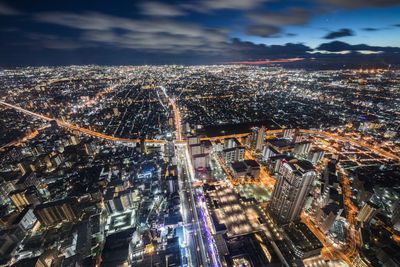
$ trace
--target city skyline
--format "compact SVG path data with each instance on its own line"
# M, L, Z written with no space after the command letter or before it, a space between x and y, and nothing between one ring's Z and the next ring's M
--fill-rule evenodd
M400 71L396 68L366 69L314 70L286 68L276 61L273 66L232 65L180 66L109 66L25 67L0 70L0 79L3 85L0 105L0 171L0 265L15 267L46 263L48 267L60 267L71 264L87 266L171 266L267 266L367 267L400 265L400 259L397 253L400 242L400 157L399 115Z

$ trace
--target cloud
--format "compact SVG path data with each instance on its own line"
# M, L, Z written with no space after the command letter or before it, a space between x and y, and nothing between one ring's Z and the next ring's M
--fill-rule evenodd
M159 33L169 33L173 34L197 37L207 35L207 33L214 33L211 38L222 38L223 30L219 30L209 31L201 26L193 23L180 23L172 20L164 19L157 19L137 20L121 17L112 16L101 13L93 12L89 12L77 14L73 13L53 12L48 12L35 15L35 20L39 22L49 23L82 30L97 30L110 31L120 29L128 32Z
M11 16L22 15L22 12L4 3L0 3L0 15Z
M245 33L248 35L258 36L263 37L269 37L274 36L279 33L281 31L279 27L266 25L252 25L248 27L247 28Z
M292 43L288 43L284 45L272 45L256 44L249 42L242 41L238 39L233 39L229 46L227 50L229 55L237 60L250 60L272 58L285 58L299 56L303 56L310 55L307 53L313 51L313 49L303 44L298 43L296 44Z
M207 0L203 2L203 7L204 7L210 10L228 9L249 10L254 8L266 1L264 0L245 0L247 1L239 0Z
M269 37L275 35L281 31L282 26L295 25L304 25L310 20L311 14L308 10L300 8L293 8L280 12L253 12L246 16L253 23L245 30L252 35L257 35L263 37Z
M275 26L271 26L265 25L267 26L259 25L252 25L247 27L245 32L247 35L256 36L267 38L273 38L290 37L294 37L298 35L294 33L283 33L281 32L281 28Z
M363 31L369 31L370 32L379 31L382 29L380 28L372 28L368 27L366 28L362 28Z
M173 20L162 18L152 18L137 20L121 17L112 16L100 13L90 12L77 14L73 13L57 12L47 12L35 15L35 20L42 23L49 23L79 30L80 42L89 47L95 45L125 49L131 49L151 51L161 51L171 53L176 53L184 51L194 51L213 52L220 51L223 45L228 42L227 32L223 29L208 29L196 24L190 23L179 23Z
M181 16L186 14L180 7L176 6L174 6L159 2L145 2L141 4L142 14L150 16L168 17L172 17Z
M308 22L311 15L309 11L305 9L299 8L294 8L281 12L255 12L248 15L248 18L256 24L263 25L281 26L290 25L302 25Z
M242 10L244 11L253 9L268 1L269 0L203 0L201 1L185 3L180 6L188 10L197 12L206 13L211 13L215 11L222 10Z
M209 53L219 52L225 48L225 42L211 42L209 38L200 36L195 37L191 36L179 35L168 33L154 33L132 32L121 34L117 34L112 32L92 31L88 31L83 33L81 41L107 47L107 45L116 48L146 51L169 53L181 53L187 51L191 51Z
M350 29L346 29L344 28L337 31L334 31L329 33L325 36L322 38L327 39L335 39L339 38L344 37L354 36L356 34Z
M392 26L399 27L400 27L400 24L395 24Z
M308 23L313 15L317 13L303 8L293 7L283 11L268 12L264 11L252 11L247 16L251 23L245 31L245 32L262 37L277 37L277 29L281 29L285 26L293 26L304 25ZM316 7L319 11L317 12L327 13L331 12L333 8L351 8L374 7L382 7L394 5L400 5L399 0L320 0L314 0L320 4ZM353 31L349 29L342 29L338 31L330 33L323 38L328 39L334 39L342 37L354 36L355 35ZM370 32L372 28L368 28Z
M46 48L46 49L69 50L73 50L81 48L87 47L87 44L83 44L78 40L74 40L70 38L56 35L54 34L48 34L33 32L29 33L25 36L33 42L35 42L35 47Z
M317 0L321 3L344 8L351 8L349 9L355 8L376 7L384 7L389 6L400 5L400 2L397 0Z
M291 37L297 35L281 30L287 25L306 25L315 13L307 9L299 8L290 8L274 12L258 11L262 4L272 0L222 0L184 1L174 1L174 5L170 2L159 0L138 2L139 12L134 16L119 16L98 12L56 12L52 11L29 14L30 22L39 23L37 26L55 25L59 27L44 27L46 33L25 33L24 45L29 51L42 49L51 53L84 55L86 51L90 56L99 51L117 55L127 55L143 59L150 58L149 62L177 62L174 60L192 60L196 58L204 62L226 62L250 60L289 58L296 57L308 58L316 56L314 49L300 43L289 43L281 45L269 45L257 44L237 39L230 39L230 32L218 25L216 29L209 29L201 22L196 23L188 21L188 15L198 12L214 15L220 15L219 11L228 9L246 12L229 12L239 15L244 27L243 31L248 35L266 37ZM353 51L380 51L397 53L396 48L374 47L361 44L354 46L341 42L326 43L317 48L322 51L334 52ZM341 29L327 34L326 39L333 39L346 36L353 36L354 32L349 29ZM376 28L364 28L365 31L374 31ZM5 10L0 3L0 15ZM313 1L328 2L333 0L309 0ZM124 57L120 62L128 62ZM10 42L5 46L11 47ZM8 14L12 13L8 7ZM18 34L22 35L23 29ZM99 58L103 55L95 56Z
M353 45L343 42L338 41L334 41L329 43L324 43L317 47L317 50L324 51L332 52L351 51L370 51L379 52L396 53L400 53L400 47L389 47L371 46L364 44L359 44Z

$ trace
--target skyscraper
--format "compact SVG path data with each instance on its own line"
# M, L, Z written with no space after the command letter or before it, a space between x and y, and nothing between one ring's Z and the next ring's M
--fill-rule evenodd
M259 128L257 136L256 145L256 151L261 151L262 149L262 147L264 142L265 136L265 126L261 126L263 127Z
M259 152L261 151L264 143L265 135L265 126L261 126L263 127L257 128L259 127L253 128L252 139L252 144L251 144L253 149Z
M312 184L316 176L313 165L308 161L296 159L283 163L278 172L278 181L274 189L269 207L272 214L281 222L286 223L298 219L308 194L311 190Z

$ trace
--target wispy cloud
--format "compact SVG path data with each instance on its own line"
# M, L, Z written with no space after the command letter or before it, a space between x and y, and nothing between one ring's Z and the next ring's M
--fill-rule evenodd
M326 4L339 7L348 8L356 8L375 7L383 7L396 5L400 5L400 4L399 0L317 0L322 4Z
M98 13L83 13L79 14L59 12L48 12L35 15L35 20L39 22L59 25L80 30L80 41L89 45L96 43L106 45L111 45L117 48L121 48L168 51L174 53L184 50L211 51L217 50L229 40L226 32L222 29L212 30L193 23L179 23L173 20L162 18L154 18L143 20L137 20Z
M239 10L243 11L255 9L257 7L268 1L269 0L205 0L196 2L196 1L192 2L188 1L182 5L185 9L198 12L207 13L214 12L220 10Z
M308 10L300 8L293 8L279 12L265 12L259 11L253 12L247 15L247 18L251 21L251 25L246 29L246 33L251 35L255 35L263 37L270 37L275 35L280 32L282 27L290 25L303 25L307 23L310 19L312 14Z
M173 17L186 15L186 10L185 12L182 8L177 5L170 5L165 3L157 2L152 2L148 1L146 2L145 2L140 5L141 11L142 14L150 16L163 17Z
M21 15L24 14L20 11L4 3L0 3L0 15L11 16Z

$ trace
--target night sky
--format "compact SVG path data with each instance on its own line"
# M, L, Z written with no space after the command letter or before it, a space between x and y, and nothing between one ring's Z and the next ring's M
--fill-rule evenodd
M332 58L343 60L357 58L383 60L388 64L400 62L400 0L220 0L184 1L114 1L72 0L66 1L50 0L22 1L18 0L6 1L0 0L0 66L94 64L133 64L215 64L240 61L290 58L295 57L323 59Z

